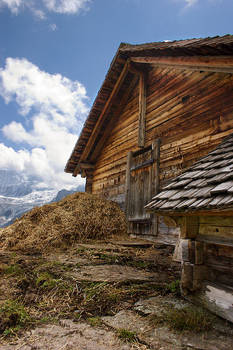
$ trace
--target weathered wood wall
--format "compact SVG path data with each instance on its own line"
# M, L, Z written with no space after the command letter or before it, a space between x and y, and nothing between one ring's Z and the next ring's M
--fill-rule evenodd
M232 97L233 85L233 78L232 74L220 73L183 71L172 69L156 68L147 72L147 95L145 147L151 145L157 138L161 138L160 157L160 182L161 186L213 149L227 135L233 132L233 101ZM125 180L127 155L129 151L136 151L138 147L138 99L139 91L137 82L132 93L120 114L111 119L111 131L106 139L105 145L97 158L93 175L92 192L103 194L107 197L118 202L124 209L125 199ZM116 102L120 104L121 100Z
M194 238L182 240L182 259L183 263L182 280L182 286L185 293L188 298L199 303L201 303L212 311L225 318L233 322L233 216L226 217L222 216L199 216L198 234Z

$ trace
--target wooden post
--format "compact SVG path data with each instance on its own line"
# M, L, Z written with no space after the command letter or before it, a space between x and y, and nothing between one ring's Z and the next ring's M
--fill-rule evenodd
M181 231L181 238L187 239L190 238L194 238L197 236L199 229L199 218L195 216L188 216L182 218Z
M151 198L156 195L159 191L160 183L159 171L160 157L160 139L157 139L153 142L152 147L152 158L153 162L152 169L152 175L151 184L152 182L151 191ZM159 217L156 215L152 213L151 216L152 221L152 225L151 230L152 230L151 234L154 235L158 235L158 225Z
M145 145L145 127L146 107L146 82L145 73L140 73L139 84L139 115L138 134L138 146L140 147L144 147Z
M128 219L129 213L129 204L130 196L129 198L130 190L130 171L132 160L132 156L133 152L131 151L130 151L127 156L126 173L125 193L125 212Z
M93 179L93 175L88 174L86 178L85 191L85 192L90 193L92 193L92 187Z
M83 178L87 177L87 174L85 169L81 169L81 177Z
M195 241L195 264L198 265L202 265L204 262L204 246L203 242L201 242Z
M185 295L189 292L187 291L191 291L193 287L193 265L188 262L183 262L182 267L181 284L182 293Z
M152 191L153 191L152 196L156 195L159 192L160 188L160 140L158 137L152 145L153 155L152 154L153 160L153 166L154 168L153 173L153 177L152 182L153 186Z

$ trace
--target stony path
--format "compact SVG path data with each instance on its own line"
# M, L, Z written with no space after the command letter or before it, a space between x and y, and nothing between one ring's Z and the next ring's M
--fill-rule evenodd
M0 265L0 303L7 298L20 297L29 311L34 309L36 304L37 317L42 317L44 312L46 316L55 316L57 304L62 299L58 318L52 322L48 321L30 329L15 338L0 338L0 350L128 350L233 350L233 327L216 318L213 328L207 332L196 333L189 331L178 332L171 330L166 322L153 323L152 320L160 320L165 310L181 310L190 306L187 302L166 290L168 284L179 277L179 265L172 263L171 250L163 246L155 247L139 242L131 246L130 242L118 242L100 243L82 244L69 251L50 254L43 258L42 265L38 266L37 258L26 256L14 257L14 266L13 274L1 274L9 263L10 255L6 253L2 254L2 268ZM62 292L52 285L53 281L45 278L45 283L51 283L51 290L41 288L38 284L38 274L41 270L44 274L45 268L56 276L56 284L68 281L76 286L71 292ZM25 268L23 282L30 271L37 271L37 282L33 286L21 286L18 280L22 277L17 275L17 267L20 271ZM80 319L74 318L77 311ZM61 294L67 293L67 297ZM40 304L44 309L40 310ZM32 278L30 283L34 283Z
M85 323L75 323L69 320L61 320L59 325L49 325L37 328L29 332L19 340L7 345L1 346L1 350L75 350L131 350L135 349L146 350L149 348L144 345L140 344L127 344L122 342L118 339L113 331L107 330L101 328L93 327Z

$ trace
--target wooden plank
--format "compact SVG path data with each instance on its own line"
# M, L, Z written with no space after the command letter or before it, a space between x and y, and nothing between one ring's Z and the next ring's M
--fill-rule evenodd
M110 109L112 105L114 97L117 95L128 72L128 70L129 62L127 61L124 66L118 79L114 87L108 100L104 106L104 107L97 121L90 137L89 138L81 157L80 160L81 161L87 158L90 151L94 143L101 128L106 117L107 113Z
M158 67L171 68L184 70L185 69L195 71L208 71L213 72L228 73L233 74L233 58L226 56L224 58L220 56L221 57L215 56L217 57L197 56L187 57L182 57L130 57L131 62L137 63L148 64Z
M182 260L184 262L190 262L190 249L189 245L190 241L189 239L183 239L182 242L181 250Z
M106 143L107 139L110 137L111 133L115 126L115 124L122 112L125 107L125 105L127 102L138 80L138 76L134 76L131 83L120 104L118 108L114 114L113 123L109 122L100 140L96 146L91 156L91 161L95 161L102 149Z
M160 147L161 141L159 137L158 139L155 140L152 145L153 152L153 156L154 166L152 176L153 176L152 183L153 184L152 189L152 196L156 195L158 192L159 194L160 186Z
M197 236L199 228L199 220L198 216L193 216L189 217L184 217L182 218L181 229L181 238L185 238L187 239L194 238Z
M93 193L92 192L93 176L89 174L88 175L86 179L85 190L85 192L89 193Z
M227 287L220 284L216 284L208 282L204 282L201 291L198 293L188 295L187 298L188 299L195 303L195 302L200 303L214 313L232 322L233 322L233 294L232 289Z
M189 262L184 262L183 264L181 278L181 283L182 291L186 296L187 290L189 291L192 290L193 286L193 264L187 263Z
M82 163L79 163L80 168L85 169L94 169L95 165L90 163L86 163L80 162Z
M202 265L204 261L204 246L203 242L201 242L195 241L195 264L198 265Z
M122 129L122 132L124 132L124 129ZM216 91L216 88L215 89ZM121 123L120 124L121 126Z
M132 157L133 153L134 152L130 151L127 156L126 173L125 193L126 195L126 207L125 205L126 211L126 215L128 218L129 214L129 210L130 188L130 175L131 177L130 170L132 161Z
M203 265L194 265L193 268L193 291L197 291L201 289L203 282L203 281L206 277L208 269Z
M153 164L153 160L149 160L145 161L145 162L141 164L136 166L132 166L130 170L133 171L147 167L152 165Z
M228 217L220 216L222 217L205 216L201 216L200 219L200 224L213 225L217 226L221 226L226 227L226 226L233 227L233 217Z
M223 237L228 238L232 238L233 241L233 226L222 226L221 224L217 225L213 225L201 224L199 226L199 234L202 235L209 236L207 235Z
M144 73L140 73L139 84L139 110L138 129L138 146L140 147L144 147L145 145L145 135L146 127L145 123L146 117L146 77Z

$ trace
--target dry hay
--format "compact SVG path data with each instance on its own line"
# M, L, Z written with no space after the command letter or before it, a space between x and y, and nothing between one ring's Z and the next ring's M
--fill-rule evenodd
M0 249L7 250L37 251L40 252L47 251L55 247L62 247L72 245L73 243L83 241L87 239L102 239L116 234L118 235L126 233L126 222L125 215L116 203L107 200L99 196L85 193L76 193L66 197L59 202L45 205L41 207L37 207L28 212L18 219L10 226L0 230Z

